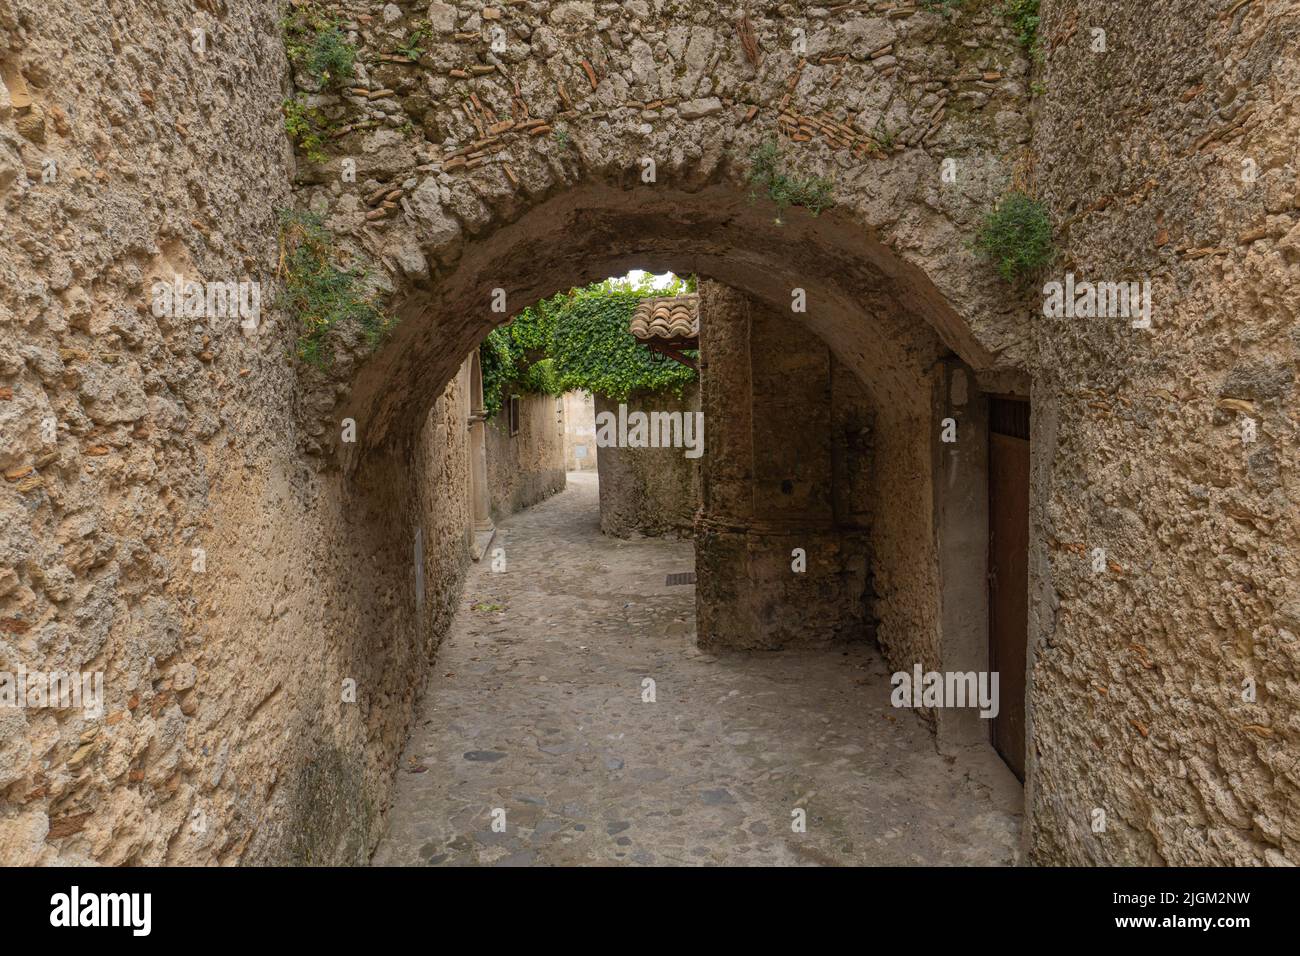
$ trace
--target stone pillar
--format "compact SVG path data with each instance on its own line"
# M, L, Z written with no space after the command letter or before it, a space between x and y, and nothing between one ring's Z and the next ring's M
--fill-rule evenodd
M707 281L701 284L701 381L706 440L702 475L703 505L696 522L697 636L701 647L775 648L868 638L869 578L860 469L867 411L861 390L839 388L839 401L859 414L837 412L834 374L852 374L837 365L826 346L793 317L780 316L731 289Z
M707 312L711 319L707 331L701 320L700 341L701 365L701 408L704 414L705 438L704 470L702 476L702 497L704 514L723 524L745 525L753 516L753 464L752 391L750 357L750 306L746 297L732 289L710 281L700 283L701 318Z
M700 281L700 359L701 407L704 414L705 441L701 475L701 509L695 523L697 638L700 647L747 646L746 634L752 629L749 610L747 531L753 516L753 469L752 394L750 375L750 308L748 300L735 290L710 281Z

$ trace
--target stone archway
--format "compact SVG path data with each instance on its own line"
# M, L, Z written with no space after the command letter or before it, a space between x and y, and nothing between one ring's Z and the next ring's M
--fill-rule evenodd
M862 366L878 343L905 342L909 326L930 326L942 344L977 370L1018 367L1028 356L1024 321L968 247L974 224L1012 180L1019 153L1005 145L1026 137L1024 57L996 10L944 15L921 9L794 12L781 5L703 11L632 3L600 21L587 3L569 1L540 11L431 5L426 49L417 65L380 57L362 77L388 118L356 120L356 108L371 97L319 95L319 106L341 125L330 161L300 169L298 199L326 217L345 249L377 266L401 320L390 345L355 376L346 408L361 426L360 448L382 443L402 413L417 419L485 328L506 316L488 311L492 290L504 290L510 311L593 274L614 274L634 260L706 274L785 307L793 287L806 287L817 304L808 317L848 364ZM749 183L761 145L777 144L777 171L791 181L824 178L836 206L812 226L796 209L778 229L765 185ZM403 34L404 21L362 27L362 48ZM977 48L952 41L974 34L981 38Z
M424 418L461 359L489 329L508 316L508 313L562 289L636 268L698 274L745 292L769 315L783 316L826 344L836 363L861 382L874 408L872 570L876 636L895 670L988 670L981 459L976 449L985 440L979 381L1018 381L1005 354L994 358L974 331L982 324L962 319L927 273L875 239L873 226L856 219L853 210L832 210L815 217L798 208L776 225L771 204L751 201L735 169L718 167L715 180L693 191L595 181L578 182L542 200L513 221L464 242L435 284L397 278L393 301L400 318L391 341L359 365L349 390L330 415L359 422L356 445L335 447L343 487L389 489L416 502L419 480L413 464L428 459L422 450ZM966 713L941 710L926 713L946 746L987 745L985 724ZM410 539L422 524L435 520L436 501L428 499L404 515L388 514L386 540ZM971 288L989 288L990 309L1003 307L969 253L964 269ZM940 442L941 422L956 418L962 437L959 451ZM494 290L505 290L507 315L491 311ZM792 312L792 293L799 289L808 312ZM425 645L437 635L413 633L411 639Z

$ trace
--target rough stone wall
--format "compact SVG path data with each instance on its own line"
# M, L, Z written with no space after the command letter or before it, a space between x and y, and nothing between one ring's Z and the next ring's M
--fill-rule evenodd
M915 408L889 403L877 404L870 465L872 500L876 502L871 529L872 581L878 641L888 662L896 670L909 670L918 662L927 670L939 669L943 660L938 614L939 583L933 509L931 447L938 425L928 408ZM925 720L933 720L928 710L920 711Z
M606 534L625 538L635 534L690 537L700 500L700 458L688 458L679 448L624 448L609 446L598 449L598 462L601 531ZM684 388L681 399L669 393L638 394L629 397L625 403L628 412L675 412L686 415L700 411L700 389L697 381ZM598 395L596 402L596 414L609 413L617 420L619 403ZM704 442L705 453L708 446L708 423L706 419Z
M319 438L297 424L334 402L329 386L290 361L295 332L274 308L277 208L289 204L291 157L277 110L287 72L274 4L231 0L216 18L205 4L37 3L20 0L0 6L0 430L0 668L104 673L104 719L73 709L25 708L0 712L0 863L127 863L356 862L373 841L423 665L453 600L465 541L454 495L430 484L464 485L458 441L435 440L429 402L402 454L423 455L417 483L365 488L302 453ZM151 283L178 273L192 279L263 282L263 314L258 333L245 336L234 320L154 317L149 302ZM423 626L417 631L413 603L412 500L424 501L426 584ZM340 704L343 677L357 680L357 705ZM208 30L207 54L190 52L191 29ZM384 506L408 515L396 529ZM388 561L392 578L371 574Z
M1300 8L1294 3L1164 0L1141 4L1044 0L1045 90L1033 136L1039 192L1055 213L1064 254L1057 270L1095 281L1152 280L1152 329L1132 329L1127 319L1035 319L1034 479L1045 493L1036 504L1032 527L1044 542L1035 557L1039 586L1033 621L1029 847L1033 860L1136 864L1300 864L1300 711L1300 593L1296 366L1300 356L1296 289L1300 282L1300 110ZM1093 52L1096 27L1106 30L1107 53ZM1095 808L1107 813L1104 833L1089 826ZM1091 570L1095 548L1104 548L1105 572ZM1255 441L1243 441L1247 420L1256 422Z
M535 504L565 488L564 439L556 407L557 397L543 394L524 394L519 397L518 434L510 435L508 409L504 406L486 425L487 470L492 516L497 520Z

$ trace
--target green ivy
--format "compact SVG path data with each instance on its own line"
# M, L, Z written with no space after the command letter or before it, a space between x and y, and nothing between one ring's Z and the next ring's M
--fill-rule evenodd
M548 357L534 362L529 365L520 383L527 392L555 395L561 394L563 390L560 388L559 381L554 365L554 359Z
M357 53L356 48L348 42L339 19L327 13L314 3L308 3L290 12L281 23L286 35L286 53L291 64L306 73L323 86L342 83L352 77Z
M980 253L995 264L998 274L1006 281L1013 284L1024 284L1055 258L1050 217L1045 205L1022 192L1013 191L1004 198L991 213L986 216L977 235L975 244Z
M285 211L281 213L279 274L285 284L277 305L287 311L298 323L297 355L306 363L322 368L333 358L327 347L328 332L340 323L357 325L372 348L378 345L391 326L391 321L368 288L367 273L360 268L340 269L336 263L337 254L331 236L319 217L309 212Z
M558 381L563 391L582 389L620 402L635 392L670 391L680 396L684 386L696 379L696 371L648 348L628 332L631 317L639 301L644 297L676 295L693 289L693 280L678 281L666 289L653 289L648 280L634 287L614 279L596 283L548 300L548 306L558 308L551 349Z
M509 392L557 394L580 388L621 401L633 392L669 389L679 395L684 385L695 379L695 371L645 347L627 330L632 314L641 298L694 291L695 280L677 280L665 289L655 289L648 278L634 287L620 280L608 280L557 294L522 311L508 325L492 330L479 348L485 406L489 419L497 413Z
M549 353L555 314L544 308L544 303L539 303L517 315L509 324L492 330L480 347L480 365L482 376L485 407L489 420L499 411L509 392L557 394L561 393Z

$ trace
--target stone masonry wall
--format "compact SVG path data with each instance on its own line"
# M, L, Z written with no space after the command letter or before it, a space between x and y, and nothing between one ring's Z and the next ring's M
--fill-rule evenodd
M1035 319L1034 478L1047 492L1034 511L1040 579L1030 701L1036 772L1029 791L1029 846L1033 859L1090 864L1300 864L1300 682L1300 599L1297 366L1300 356L1296 289L1300 282L1300 109L1300 8L1296 4L1158 0L1144 4L1043 0L1044 96L1033 128L1039 192L1053 209L1064 253L1054 278L1071 269L1081 281L1152 280L1152 329L1135 329L1124 319ZM1095 808L1107 814L1104 833L1089 826ZM1091 570L1096 548L1104 549L1105 572ZM1097 51L1097 29L1105 30L1106 52Z
M798 324L714 282L701 283L702 402L708 434L703 472L704 495L696 533L697 617L700 646L767 649L869 639L873 634L868 525L874 505L865 476L871 460L869 403L859 382L835 382L836 364L827 347ZM796 549L803 552L803 566L796 571Z
M0 670L102 672L105 715L40 707L0 710L0 863L123 863L360 862L373 842L422 671L457 593L466 519L456 504L466 468L461 445L463 390L444 381L400 451L413 483L365 487L365 475L347 481L310 453L323 429L305 408L335 400L327 380L291 361L295 332L274 307L278 208L289 205L291 154L277 110L288 73L274 4L231 0L217 17L203 4L17 2L0 5L0 469ZM152 315L150 285L179 273L191 280L263 282L261 325L247 336L234 320ZM425 593L420 622L415 619L413 527L424 516ZM206 53L191 51L191 29L206 30ZM342 703L342 680L356 680L356 704Z
M976 267L967 239L979 216L1006 187L1029 133L1022 110L1027 61L993 0L973 0L953 16L883 0L849 8L796 10L787 4L707 5L661 0L573 3L340 5L337 9L363 56L358 76L342 90L317 90L304 76L296 78L304 103L326 117L328 160L299 169L300 199L321 213L343 243L369 259L392 287L399 324L389 345L356 374L342 410L367 424L359 453L403 429L493 320L486 311L495 287L507 292L511 311L575 284L645 265L713 276L784 308L795 286L809 292L808 321L846 364L884 390L905 391L943 342L976 368L1022 361L1022 321L987 270ZM836 208L817 220L796 209L783 216L762 192L751 204L746 176L756 147L779 138L783 173L832 179ZM937 172L944 155L960 156L966 175L945 187ZM647 158L656 164L653 183L640 178ZM356 183L343 179L347 165L355 165Z

